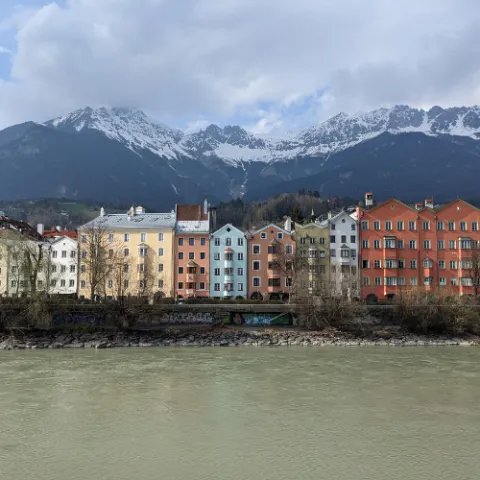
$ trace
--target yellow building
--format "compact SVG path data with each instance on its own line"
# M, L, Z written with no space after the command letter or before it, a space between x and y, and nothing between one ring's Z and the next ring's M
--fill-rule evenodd
M143 207L133 207L125 214L107 214L101 209L100 216L79 228L79 270L78 293L79 298L104 297L116 299L132 296L152 299L156 297L172 297L174 286L173 282L175 213L146 213Z
M324 225L314 222L303 224L295 224L296 254L296 266L297 290L299 294L317 294L321 292L329 285L330 271L329 238L329 230L328 223Z

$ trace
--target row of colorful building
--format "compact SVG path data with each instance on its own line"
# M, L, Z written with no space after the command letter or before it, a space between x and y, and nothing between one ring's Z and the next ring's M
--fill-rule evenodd
M177 205L173 211L166 213L147 213L143 207L133 207L125 214L108 214L102 209L98 217L78 229L78 240L60 232L38 232L39 237L28 241L47 252L50 266L36 273L36 287L58 294L74 294L87 299L94 295L114 298L130 296L190 298L195 297L270 299L283 299L302 294L320 295L326 293L361 298L372 302L389 299L406 290L443 291L449 294L473 294L480 279L480 260L477 255L480 238L480 210L460 199L444 205L435 205L429 198L420 204L408 205L396 199L377 204L372 193L367 193L361 205L319 218L314 215L305 223L294 223L288 216L282 225L271 224L245 232L230 224L216 227L216 210L205 201L203 205ZM0 294L15 295L32 289L32 282L19 277L20 267L14 253L14 240L6 240L6 254L0 255Z

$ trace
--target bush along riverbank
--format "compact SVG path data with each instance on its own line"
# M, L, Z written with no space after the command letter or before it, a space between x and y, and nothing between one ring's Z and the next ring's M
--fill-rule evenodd
M97 349L127 347L274 347L288 346L317 347L337 346L341 347L358 346L383 346L400 347L423 346L480 346L480 336L466 335L457 337L443 336L403 334L394 331L384 330L361 335L329 330L316 332L295 330L286 331L234 329L219 329L199 330L195 328L169 329L159 331L144 331L116 332L111 331L71 332L53 332L37 331L9 333L0 334L0 350L75 348L93 348Z

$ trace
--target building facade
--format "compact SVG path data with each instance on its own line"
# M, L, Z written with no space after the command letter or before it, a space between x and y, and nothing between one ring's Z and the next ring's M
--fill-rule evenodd
M247 260L247 241L245 233L229 223L216 231L211 235L210 242L210 297L215 298L246 298L247 294L248 281L247 270L248 265Z
M175 298L182 299L196 297L208 297L210 293L210 234L214 226L212 212L207 201L202 205L176 205L176 216L174 256L175 261L174 272Z
M335 294L346 296L353 298L359 296L358 260L359 256L358 231L357 221L355 212L342 211L333 216L329 215L328 221L330 237L330 285L331 289Z
M143 207L133 207L125 214L106 214L102 208L99 217L79 228L79 276L78 297L90 299L93 281L96 285L95 296L105 296L117 299L132 296L148 298L163 297L172 297L174 293L174 251L175 213L147 213ZM102 255L96 255L96 250L101 250Z
M445 205L435 206L430 198L423 203L410 206L393 198L376 206L366 200L366 206L357 210L360 232L360 248L361 286L362 298L372 302L380 300L393 299L397 296L409 292L437 293L441 295L468 295L473 293L474 266L477 262L480 238L480 210L464 201L458 200Z
M275 299L286 300L291 296L294 283L292 265L295 253L295 242L291 228L291 222L288 218L285 229L273 224L268 225L260 229L247 233L248 259L248 296L252 299Z
M296 223L295 228L296 254L295 274L296 292L300 295L304 294L315 295L323 294L329 286L330 276L330 249L329 245L330 233L328 222L321 224L317 222L311 222L303 225Z
M78 265L78 244L76 240L67 236L62 236L54 239L50 244L49 252L50 258L49 272L45 274L50 278L46 279L49 283L49 291L51 294L70 295L75 295L77 291Z

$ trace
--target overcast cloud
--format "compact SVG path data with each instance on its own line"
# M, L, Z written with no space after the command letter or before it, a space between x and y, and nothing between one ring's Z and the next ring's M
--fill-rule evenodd
M51 3L36 1L15 7L0 23L0 127L31 119L39 121L88 105L132 106L142 109L171 126L191 129L209 122L242 124L258 132L276 134L319 122L341 111L352 112L400 103L421 107L480 104L480 2L476 0L114 0L70 0L66 2Z

